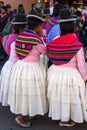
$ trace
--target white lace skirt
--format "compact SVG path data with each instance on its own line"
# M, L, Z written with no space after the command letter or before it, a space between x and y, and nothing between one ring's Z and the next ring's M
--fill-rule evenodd
M49 105L49 117L50 117L54 120L69 121L71 119L76 122L81 123L85 120L86 122L87 120L86 103L85 85L85 84L80 74L77 70L73 68L69 68L53 65L49 68L48 73L48 78L47 76L48 86L47 94Z
M10 79L9 90L9 95L8 100L10 107L11 111L16 114L19 114L33 116L40 114L38 115L45 115L43 114L47 113L47 105L46 88L46 73L45 68L42 64L29 62L18 61L13 68L12 71Z
M0 102L1 102L3 106L7 106L8 104L8 94L9 84L9 80L11 72L13 65L13 63L9 60L7 61L6 62L3 67L1 71L1 75L0 84Z

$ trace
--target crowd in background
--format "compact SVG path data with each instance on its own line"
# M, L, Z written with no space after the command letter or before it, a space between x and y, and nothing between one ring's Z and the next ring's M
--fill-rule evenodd
M0 35L5 35L7 34L12 32L10 31L12 31L10 27L8 25L8 29L7 27L6 24L9 25L14 16L18 13L24 13L26 12L23 6L24 5L20 3L17 8L13 10L11 9L11 5L8 3L6 6L3 1L0 1ZM69 3L70 2L65 0L65 1L61 4L67 8L70 8L71 12L72 10L73 16L77 18L77 27L79 32L78 31L78 35L81 35L79 34L82 30L84 23L86 23L87 21L87 3L83 3L83 1L78 2L74 0L71 6ZM29 14L36 15L42 17L44 17L44 14L49 14L51 18L53 14L53 11L54 7L57 3L58 5L58 0L54 0L54 1L50 3L51 2L41 3L42 2L36 3L32 3L31 8L29 11ZM5 32L8 31L10 32ZM6 29L5 28L6 25Z

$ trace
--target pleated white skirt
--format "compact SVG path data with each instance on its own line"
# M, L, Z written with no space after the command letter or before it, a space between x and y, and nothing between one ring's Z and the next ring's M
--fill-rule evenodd
M47 105L46 88L46 73L45 68L42 64L29 62L19 61L18 61L13 68L12 71L10 79L9 90L9 95L8 100L10 107L10 109L13 113L18 114L33 116L38 115L45 115L43 114L47 113Z
M7 106L8 104L8 96L9 84L9 80L12 68L14 64L9 60L7 61L6 62L3 67L1 71L1 75L0 84L0 102L1 102L3 106Z
M85 120L86 122L87 120L86 103L86 102L85 84L80 74L77 69L72 68L68 68L60 66L54 65L53 65L49 68L48 73L48 78L47 76L48 87L47 94L49 105L49 117L50 117L54 120L69 121L71 119L76 122L81 123Z

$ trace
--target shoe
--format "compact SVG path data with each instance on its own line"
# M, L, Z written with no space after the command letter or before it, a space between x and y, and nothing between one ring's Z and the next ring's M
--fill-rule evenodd
M59 125L60 126L68 126L68 127L76 125L74 124L76 123L72 121L66 122L61 122L60 120Z
M18 117L16 117L15 120L20 126L28 128L26 127L30 127L30 122L22 123L19 121Z

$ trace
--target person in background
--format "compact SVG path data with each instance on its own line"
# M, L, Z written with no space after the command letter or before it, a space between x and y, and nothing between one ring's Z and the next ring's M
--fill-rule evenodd
M11 8L11 5L9 4L6 5L7 9L7 13L8 17L9 18L13 17L13 12Z
M33 3L31 6L31 11L30 9L29 14L34 15L38 15L38 12L36 7L36 3Z
M59 25L60 14L59 13L62 8L66 8L61 4L59 3L55 5L54 6L53 15L48 21L46 24L47 36L46 40L46 44L48 44L54 39L57 37L59 37L61 35L60 24ZM51 64L52 66L52 63L49 59L48 64L48 68Z
M6 5L7 9L7 13L8 19L5 26L4 27L2 31L2 35L5 36L10 34L13 33L12 30L13 32L12 23L14 19L14 15L15 16L13 11L11 9L11 5L9 4Z
M73 3L71 4L77 4L77 0L73 0Z
M8 106L8 98L9 82L10 76L12 69L12 68L16 62L17 62L18 58L15 51L15 43L16 39L20 33L26 29L27 20L26 19L26 15L22 14L18 14L13 18L15 18L13 22L12 21L12 25L14 25L14 33L13 33L9 35L4 36L2 40L3 47L8 55L9 57L10 58L6 61L1 70L1 74L0 77L1 75L0 86L0 102L1 102L3 106Z
M47 36L46 24L50 18L51 17L50 14L43 14L43 17L44 21L41 26L42 26L43 36L43 38L46 44L46 40Z
M0 19L0 32L1 34L4 27L5 26L8 19L7 11L7 7L5 6L3 6L1 10Z
M17 9L14 9L13 11L13 15L14 17L17 13Z
M53 0L54 5L58 4L59 2L59 0Z
M1 8L0 21L0 60L3 60L7 57L5 51L4 53L4 49L3 49L1 41L2 37L2 32L6 24L8 19L7 12L7 8L8 7L4 6Z
M82 123L85 121L87 122L86 102L85 95L85 91L86 91L85 87L85 83L87 80L87 69L84 57L83 47L82 44L73 32L74 32L74 22L76 19L72 17L70 10L64 9L63 8L60 12L60 20L61 36L52 41L48 44L47 45L47 51L48 59L49 57L53 64L48 70L47 83L48 85L47 94L49 105L49 111L48 116L52 118L52 120L60 120L59 122L59 126L66 126L68 127L73 126L77 123Z
M54 4L52 0L50 3L50 14L52 17L54 6Z
M1 14L1 9L4 5L4 2L2 1L0 1L0 12Z
M43 36L41 37L45 45L46 45L47 32L46 28L46 24L50 18L51 17L50 14L43 14L43 17L44 21L41 26L42 28ZM45 55L41 54L40 56L40 60L45 66L47 70L48 68L48 60L47 55Z
M25 10L23 4L19 4L18 7L18 11L16 12L23 14L25 14Z
M50 3L48 2L45 3L45 8L43 12L43 14L50 14Z
M63 4L65 8L69 8L69 1L65 0L63 3Z
M48 43L58 35L60 34L60 29L59 25L60 27L59 22L59 15L60 9L64 8L65 7L61 4L59 3L55 5L54 8L52 17L50 18L46 24L47 36L46 44L47 43ZM50 30L56 25L57 25L56 32L54 33L55 32Z
M43 43L40 37L42 36L42 30L41 25L44 20L38 16L34 15L29 15L27 16L28 22L28 30L25 31L21 33L18 37L16 41L16 53L19 59L14 66L11 73L9 86L9 90L8 103L9 103L11 112L17 115L16 119L15 119L18 124L23 127L30 127L30 122L28 118L26 121L26 116L33 117L37 116L38 115L42 115L46 114L48 110L47 108L46 89L46 71L44 66L40 61L40 54L46 54L46 48ZM14 76L14 80L12 80L13 78Z

